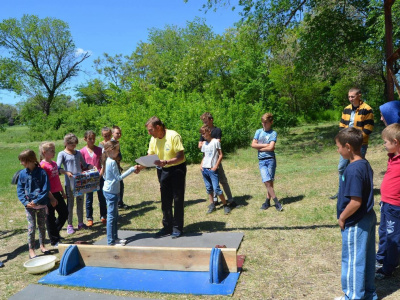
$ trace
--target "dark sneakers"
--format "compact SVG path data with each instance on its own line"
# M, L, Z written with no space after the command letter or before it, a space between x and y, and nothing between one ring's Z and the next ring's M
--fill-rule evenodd
M216 208L214 203L213 203L209 205L208 208L207 214L209 214L217 210L216 209Z
M383 272L383 268L378 268L380 269L376 270L375 277L377 280L381 280L386 278L391 277L391 274L386 274Z
M157 237L161 237L168 236L172 234L172 230L167 230L166 228L162 228L162 229L158 231L155 235Z
M283 209L282 205L278 202L276 202L275 205L276 210L278 211L282 211Z
M231 208L227 205L225 205L223 206L224 210L224 214L226 215L230 213L231 212Z
M338 198L338 193L336 193L336 194L330 197L329 198L329 199L334 200Z
M173 230L171 236L173 239L180 237L183 233L183 232L176 228L173 228Z
M265 210L269 208L270 207L271 207L270 203L270 199L266 199L266 200L262 205L260 209L263 210Z

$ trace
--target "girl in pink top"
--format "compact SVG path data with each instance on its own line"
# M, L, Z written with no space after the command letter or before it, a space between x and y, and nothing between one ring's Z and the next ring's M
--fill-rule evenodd
M50 186L48 209L48 213L46 223L49 238L52 246L57 246L61 239L60 233L68 217L68 209L65 200L67 197L65 193L59 177L60 170L59 170L56 162L52 160L55 155L55 144L51 142L42 142L39 147L39 151L41 160L40 164L41 168L45 170L49 178ZM55 217L55 211L57 211L58 217Z
M101 164L102 148L95 146L96 135L93 130L89 130L85 132L84 139L87 144L84 148L80 150L81 153L86 162L97 168L100 173L101 171ZM102 191L104 183L103 177L101 175L100 180L100 190L97 191L98 200L99 202L101 223L106 224L107 208L105 199ZM89 227L93 226L93 192L86 194L86 208L87 226Z

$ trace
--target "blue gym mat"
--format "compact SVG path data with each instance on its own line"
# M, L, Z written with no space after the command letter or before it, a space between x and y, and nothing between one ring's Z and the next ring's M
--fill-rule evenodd
M128 269L97 267L90 267L86 266L66 276L59 275L59 269L48 274L38 281L38 283L60 285L85 287L90 288L119 290L149 292L206 295L232 295L234 291L240 273L230 273L218 284L211 284L209 272L194 272L172 271L146 270Z

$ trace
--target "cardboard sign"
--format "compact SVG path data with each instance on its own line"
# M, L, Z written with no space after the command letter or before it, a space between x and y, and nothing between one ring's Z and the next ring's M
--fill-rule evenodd
M73 193L74 197L82 195L85 193L88 193L100 190L100 175L98 170L94 169L86 171L73 175L74 180L72 181L71 179Z

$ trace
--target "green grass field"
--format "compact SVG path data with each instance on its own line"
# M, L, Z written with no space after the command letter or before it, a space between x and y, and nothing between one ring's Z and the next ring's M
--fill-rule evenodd
M247 257L232 299L331 299L341 295L340 275L341 237L336 218L336 202L327 198L337 191L337 165L339 157L334 146L333 138L337 132L337 124L330 123L294 128L287 134L278 136L275 190L284 205L284 211L280 213L273 208L263 211L259 209L265 198L266 190L260 180L256 151L250 148L242 149L225 157L223 163L234 197L239 206L226 217L221 210L206 216L207 205L206 196L199 165L188 165L185 214L185 232L210 232L219 231L244 233L244 239L238 252ZM6 299L31 283L36 283L43 275L29 275L22 266L28 257L27 234L27 223L22 206L16 196L16 186L10 184L13 173L21 168L17 158L19 152L27 148L37 149L40 142L18 143L10 141L10 136L29 134L20 127L0 134L0 151L2 168L0 174L0 207L1 211L0 226L0 259L5 262L5 267L0 270L0 299ZM155 232L161 227L161 216L159 188L154 170L146 170L137 175L132 175L125 180L125 202L132 206L131 210L121 212L120 229L148 232ZM381 128L377 128L373 134L367 156L374 170L375 209L379 218L380 185L386 168L387 157L380 138ZM223 297L137 293L103 290L91 290L97 292L122 296L165 299L227 299ZM400 299L399 277L397 273L393 278L376 282L379 299ZM106 236L105 228L96 218L93 229L69 236L63 231L66 243L72 243L78 240L96 241ZM62 141L57 141L57 151L62 149ZM93 209L98 213L98 206Z

